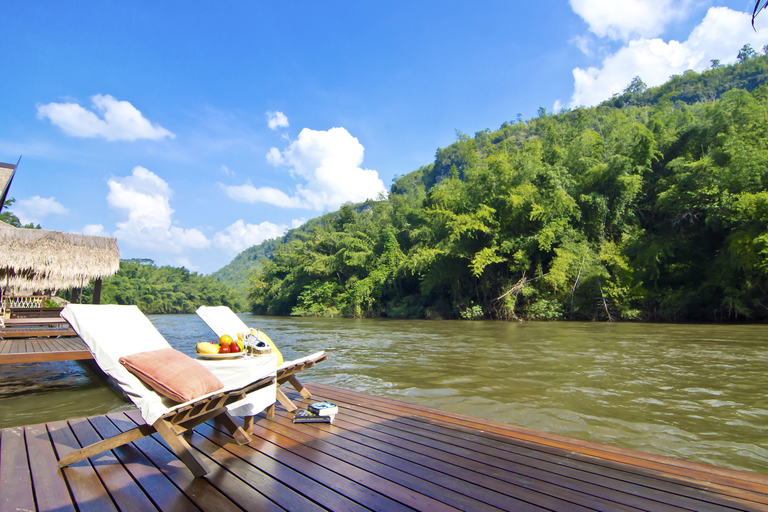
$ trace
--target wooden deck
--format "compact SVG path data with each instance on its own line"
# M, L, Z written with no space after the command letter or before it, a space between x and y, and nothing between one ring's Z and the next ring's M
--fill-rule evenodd
M87 347L79 337L68 337L56 338L48 337L34 338L8 339L0 339L0 364L32 363L68 360L86 360L93 358Z
M33 319L11 319L5 321L5 327L0 327L0 339L27 338L48 338L71 337L78 336L68 324L59 322L52 322L47 325Z
M80 446L134 427L142 419L134 412L6 429L0 432L0 512L15 510L200 510L230 511L249 510L381 510L388 511L411 510L546 510L675 511L768 510L768 476L730 470L586 442L422 407L324 385L308 384L316 399L328 399L342 408L333 425L292 424L291 415L278 407L275 419L258 418L250 445L237 446L221 426L210 422L196 427L189 443L203 455L212 472L196 480L155 435L58 471L55 459ZM310 402L291 392L291 398L305 405Z

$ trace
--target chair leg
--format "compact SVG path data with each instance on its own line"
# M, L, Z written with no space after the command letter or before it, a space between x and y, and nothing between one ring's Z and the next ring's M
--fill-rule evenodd
M292 412L298 409L298 407L281 391L279 387L276 387L276 398L283 406L288 412Z
M298 380L295 376L290 376L287 381L305 398L311 398L311 394Z
M124 445L151 434L155 432L155 428L148 425L141 425L130 430L95 443L88 446L72 452L61 458L58 462L58 467L62 468L101 453Z
M266 416L269 420L270 419L274 418L275 414L275 405L273 402L266 410Z
M221 421L223 425L233 437L239 445L246 445L250 443L251 439L246 429L239 426L229 412L225 411L216 416L216 421ZM252 415L251 418L251 425L252 423Z
M177 434L173 428L172 424L161 418L156 421L153 426L158 433L168 444L171 449L188 468L192 473L194 477L201 477L207 474L208 470L204 464L193 452L191 447L184 438Z

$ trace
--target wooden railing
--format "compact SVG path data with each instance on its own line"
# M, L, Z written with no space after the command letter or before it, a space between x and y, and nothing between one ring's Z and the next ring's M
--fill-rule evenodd
M7 296L3 298L3 305L5 310L7 311L12 308L40 308L44 307L46 296L32 295L34 296Z

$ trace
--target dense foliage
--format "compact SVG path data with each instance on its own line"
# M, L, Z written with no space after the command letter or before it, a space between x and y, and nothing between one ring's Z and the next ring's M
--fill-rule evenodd
M152 260L142 259L120 260L120 269L116 275L103 280L100 304L127 304L136 305L146 314L174 313L193 313L200 305L225 305L237 310L241 309L241 305L233 290L210 277L191 272L185 268L165 266L157 267ZM92 303L93 282L83 290L82 303Z
M629 105L643 106L656 104L669 94L673 94L676 101L682 101L689 104L714 101L730 90L738 88L750 92L760 86L768 84L768 59L762 56L757 58L757 52L749 45L745 45L739 53L739 62L724 66L717 60L713 60L710 69L702 73L689 70L680 75L673 75L664 85L648 89L640 77L636 77L622 93L615 95L603 104L620 108Z
M279 246L253 277L249 295L252 311L269 314L473 318L704 320L767 319L768 308L768 86L751 91L729 90L716 100L691 104L674 99L675 92L638 104L625 101L620 109L608 104L551 115L542 110L538 118L479 133L438 151L435 162L397 180L387 200L343 206L338 213ZM765 67L767 57L757 57L739 65L755 62Z

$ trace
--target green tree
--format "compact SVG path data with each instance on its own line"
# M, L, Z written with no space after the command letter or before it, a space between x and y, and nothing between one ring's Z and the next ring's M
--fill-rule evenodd
M757 56L757 52L754 50L750 44L745 44L739 51L737 55L737 60L740 62L744 62Z

